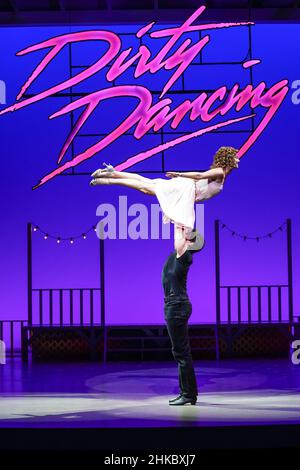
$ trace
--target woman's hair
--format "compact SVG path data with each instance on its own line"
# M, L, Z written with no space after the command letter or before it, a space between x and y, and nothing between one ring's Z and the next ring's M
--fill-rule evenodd
M212 168L211 169L220 167L224 168L228 167L233 169L236 165L236 164L235 160L238 149L236 149L232 147L227 147L223 146L218 149L214 156L213 163L210 168Z

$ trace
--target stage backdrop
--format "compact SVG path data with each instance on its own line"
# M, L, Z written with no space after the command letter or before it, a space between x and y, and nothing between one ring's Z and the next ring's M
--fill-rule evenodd
M1 153L1 239L0 318L26 318L27 295L26 288L26 221L32 221L49 233L64 237L80 234L97 222L96 209L100 203L113 203L117 209L119 196L128 195L128 206L137 202L149 206L157 202L154 197L117 186L89 187L89 176L59 176L36 190L31 190L41 177L55 168L59 152L70 130L70 115L51 120L47 118L71 99L51 97L23 110L0 116ZM195 256L188 283L189 294L193 305L192 323L215 321L214 237L213 222L219 218L234 230L252 236L264 234L276 228L289 216L293 220L293 262L295 309L297 313L300 304L299 213L299 140L300 106L292 103L292 89L277 114L254 145L243 158L239 169L228 178L223 193L205 204L205 250ZM108 324L141 324L164 323L161 272L164 262L172 249L172 240L109 240L105 242L106 309ZM92 231L85 240L57 244L55 240L47 239L38 231L33 233L33 287L90 287L99 285L99 241ZM287 275L285 233L277 232L273 237L258 241L244 241L224 229L221 236L221 256L222 282L234 284L285 283ZM252 27L252 56L262 61L253 71L254 85L264 80L269 86L282 79L289 79L289 87L299 76L299 48L300 24L279 25L260 24ZM6 102L1 108L13 103L23 84L45 53L41 51L21 57L14 55L17 51L51 37L87 28L75 27L26 27L20 28L0 28L0 79L6 83ZM210 133L164 152L165 170L191 170L208 168L215 151L222 145L240 147L249 135L232 131L248 129L249 123L245 122L226 128L227 133ZM178 104L190 96L187 90L213 89L238 82L244 87L249 81L249 73L239 65L189 66L184 76L186 94L173 97ZM246 58L249 44L247 27L211 32L210 45L203 50L203 60L209 62L238 61ZM114 164L161 143L160 133L149 135L138 141L131 136L124 136L75 170L86 172L101 167L103 161ZM86 134L109 133L133 108L133 99L110 99L98 109L82 130ZM52 62L30 89L31 94L69 78L69 49L65 48ZM98 57L102 49L96 42L72 47L72 65L88 65ZM115 84L133 83L146 85L150 90L161 90L167 73L148 74L135 81L132 76L133 68ZM159 154L134 166L129 171L150 171L149 177L165 176L160 171L163 157ZM73 91L94 91L105 86L104 73L100 73ZM97 141L97 137L85 137L75 139L74 148L75 154ZM136 32L142 25L104 27L120 33ZM191 123L187 118L177 130L184 131L204 127L205 123ZM137 45L129 35L122 36L123 48ZM177 82L172 89L180 89L182 84ZM255 120L255 127L262 118L259 114Z

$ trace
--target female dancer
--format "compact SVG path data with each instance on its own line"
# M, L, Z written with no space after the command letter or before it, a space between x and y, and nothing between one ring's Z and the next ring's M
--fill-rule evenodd
M232 147L220 147L214 156L213 163L208 171L202 172L167 172L166 175L172 179L156 178L152 179L133 173L121 172L117 171L110 165L104 164L107 168L96 170L91 176L93 178L89 185L117 184L136 189L146 194L155 195L158 200L163 213L163 222L166 223L171 221L174 225L174 233L175 239L182 240L182 247L177 247L180 253L184 246L185 240L189 239L194 227L195 218L194 203L209 199L219 193L223 188L225 180L234 168L238 168L239 159L236 157L238 150Z

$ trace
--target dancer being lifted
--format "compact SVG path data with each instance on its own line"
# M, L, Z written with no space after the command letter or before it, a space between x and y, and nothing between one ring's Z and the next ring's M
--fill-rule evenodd
M170 222L174 223L174 237L178 239L182 239L182 250L186 239L190 239L194 227L195 219L195 215L194 204L211 198L219 193L223 188L226 179L233 169L238 168L239 160L237 156L238 149L223 146L218 149L214 156L213 163L208 171L200 172L176 172L170 171L165 174L172 179L156 178L152 179L144 177L135 173L121 172L117 171L110 165L104 164L106 168L97 170L91 175L93 179L89 184L93 186L97 185L112 184L120 185L136 189L146 194L155 195L157 198L164 215L163 219L164 223ZM180 254L180 249L177 245Z

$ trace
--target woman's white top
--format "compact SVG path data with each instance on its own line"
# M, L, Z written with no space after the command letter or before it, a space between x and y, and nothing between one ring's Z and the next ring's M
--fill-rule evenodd
M223 184L215 180L211 181L209 184L207 179L203 179L201 180L195 181L195 202L199 202L200 201L209 199L218 194L223 188Z

